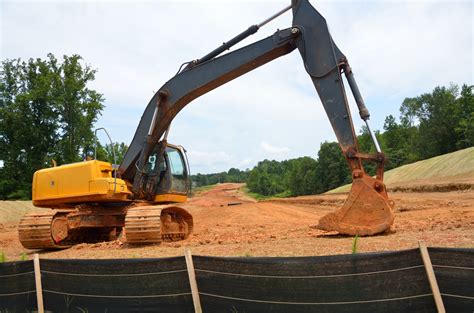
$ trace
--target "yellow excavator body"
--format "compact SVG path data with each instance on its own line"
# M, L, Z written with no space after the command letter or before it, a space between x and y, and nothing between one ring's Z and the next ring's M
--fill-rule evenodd
M181 153L177 146L168 145L163 167L163 181L169 185L162 185L159 193L149 200L138 200L133 198L130 183L116 176L115 170L109 162L94 160L79 162L38 170L33 177L32 199L35 206L52 209L46 212L33 212L23 216L19 226L19 238L24 247L32 249L49 249L66 248L81 242L92 242L112 240L125 230L126 241L131 244L159 243L163 241L183 240L189 236L193 228L193 217L185 210L172 204L187 202L188 186L178 179L187 180L187 165L183 156L176 154ZM180 161L182 172L171 172L171 168L179 168ZM182 186L181 190L175 186Z
M113 177L113 168L111 164L107 162L96 160L80 162L53 167L39 170L34 173L33 180L32 200L34 205L38 207L64 207L64 205L69 203L96 202L108 202L131 201L127 198L131 193L128 184L122 179ZM187 194L170 192L156 195L151 203L159 204L166 203L185 203L187 200Z
M33 179L32 200L34 205L40 207L52 207L63 206L68 203L114 201L127 201L127 196L131 193L125 181L112 176L113 169L110 163L97 160L78 162L40 170L35 173Z

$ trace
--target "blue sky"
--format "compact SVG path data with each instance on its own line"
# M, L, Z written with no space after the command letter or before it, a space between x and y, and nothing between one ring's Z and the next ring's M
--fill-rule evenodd
M96 127L106 127L115 141L130 142L142 113L153 93L175 74L181 63L201 57L225 41L288 5L288 1L0 1L0 58L44 58L49 51L57 56L76 53L99 72L91 87L104 94L106 107ZM431 91L435 86L466 83L473 84L473 1L321 1L311 2L327 19L333 38L350 62L371 115L372 128L381 129L387 114L399 115L398 109L404 98ZM183 110L172 124L170 141L187 147L192 172L208 173L227 170L231 167L250 168L264 158L281 160L308 155L315 158L321 142L335 138L310 79L304 70L299 53L295 51L213 91L196 100ZM286 13L237 46L241 47L291 25L291 13ZM362 126L352 100L349 96L357 130Z

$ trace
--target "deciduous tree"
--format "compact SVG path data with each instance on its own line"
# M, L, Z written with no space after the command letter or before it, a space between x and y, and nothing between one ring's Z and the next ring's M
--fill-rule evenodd
M0 76L0 160L4 163L0 170L0 198L7 199L28 198L31 194L31 183L33 172L48 165L53 158L61 164L80 160L82 151L91 144L93 135L92 128L103 107L103 98L101 94L89 88L88 84L94 80L96 71L83 63L81 57L77 55L63 57L62 64L50 53L46 59L30 59L24 62L20 59L2 61Z

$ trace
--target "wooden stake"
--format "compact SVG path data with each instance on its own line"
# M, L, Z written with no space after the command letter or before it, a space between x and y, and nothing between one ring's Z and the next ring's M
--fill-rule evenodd
M202 313L202 311L199 294L196 280L194 267L192 257L191 251L189 248L185 248L185 257L187 268L188 275L190 283L193 301L194 306L195 310L196 313Z
M437 282L435 275L430 258L427 248L424 241L418 241L421 254L422 258L428 278L430 285L434 298L437 309L439 313L446 313L443 302Z
M40 269L39 256L38 254L34 254L34 260L33 258L34 264L35 282L36 286L37 304L38 312L40 313L44 313L43 296L41 280L41 274Z

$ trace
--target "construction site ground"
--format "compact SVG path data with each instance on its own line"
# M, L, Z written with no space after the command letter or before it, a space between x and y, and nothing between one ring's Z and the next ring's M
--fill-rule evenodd
M20 201L0 201L0 253L4 253L9 261L32 257L33 253L40 253L42 258L151 258L183 255L184 247L190 247L193 253L197 255L228 256L305 256L343 254L351 253L354 238L332 232L325 232L314 228L320 217L342 206L347 194L320 195L268 200L259 202L245 195L241 188L242 184L218 184L212 188L193 197L184 206L194 217L195 226L193 234L187 240L176 242L166 242L158 245L130 246L123 237L115 241L90 244L80 244L64 250L46 251L28 250L22 247L18 239L17 228L19 219L25 212L38 209L33 208L30 202ZM357 252L373 252L417 248L419 240L424 240L428 246L474 248L474 190L472 189L444 192L393 192L389 194L396 204L396 220L391 230L381 235L359 238L357 242Z

